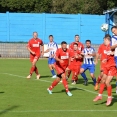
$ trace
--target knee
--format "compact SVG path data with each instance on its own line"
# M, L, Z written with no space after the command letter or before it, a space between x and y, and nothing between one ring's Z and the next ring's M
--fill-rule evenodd
M91 78L94 78L94 74L90 74Z
M110 82L106 81L105 83L107 87L110 86Z

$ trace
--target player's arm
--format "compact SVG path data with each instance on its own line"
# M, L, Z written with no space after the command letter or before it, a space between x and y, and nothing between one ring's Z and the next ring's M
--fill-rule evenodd
M98 64L98 60L100 56L100 54L98 53L96 53L95 64Z
M96 53L94 51L92 54L88 53L89 56L91 56L95 57L96 55Z
M111 50L114 50L117 46L117 44L115 44L115 38L114 40L112 36L111 41Z
M117 44L111 46L111 50L115 50L113 49L117 48Z
M61 63L65 62L59 58L60 54L58 49L55 54L55 60L60 62Z
M42 40L41 45L41 54L43 57L44 53L44 45Z
M35 55L35 52L32 51L30 47L30 41L27 46L28 51L34 55Z
M48 53L49 51L49 50L48 48L45 52L44 50L44 53Z

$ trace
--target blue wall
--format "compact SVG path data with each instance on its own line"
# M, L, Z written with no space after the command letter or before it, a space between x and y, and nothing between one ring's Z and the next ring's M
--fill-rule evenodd
M102 32L100 28L101 24L105 22L105 16L103 15L96 15L72 14L49 14L41 13L43 14L33 13L12 13L6 12L8 13L0 13L0 41L7 42L17 42L21 41L26 42L31 38L32 38L32 32L36 31L39 33L39 37L46 43L48 42L48 35L52 34L53 35L56 42L59 43L64 40L70 43L74 40L74 36L75 34L79 34L80 36L80 40L83 44L84 43L86 39L91 39L93 44L99 44L103 42L104 32Z

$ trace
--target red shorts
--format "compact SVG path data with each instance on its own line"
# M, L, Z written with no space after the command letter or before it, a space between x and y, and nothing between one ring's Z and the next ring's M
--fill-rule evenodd
M30 60L32 63L34 59L37 59L38 60L40 56L32 55L30 55Z
M108 76L115 76L117 72L116 67L117 66L114 66L110 67L105 67L103 71L103 73L107 75Z
M100 69L103 73L104 67L105 69L105 65L107 65L107 62L103 63L101 61L100 68Z
M77 75L81 72L80 71L81 66L79 65L74 65L76 66L72 65L69 65L68 68L69 69L76 75Z
M55 69L58 75L62 73L65 73L65 71L68 65L64 66L62 66L55 64Z

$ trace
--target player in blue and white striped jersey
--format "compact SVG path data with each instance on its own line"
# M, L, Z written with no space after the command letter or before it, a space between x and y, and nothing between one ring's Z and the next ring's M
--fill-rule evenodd
M90 40L86 40L85 45L86 43L86 47L84 49L82 54L84 55L84 62L82 66L81 67L80 71L81 75L84 79L85 80L84 85L87 85L88 81L87 76L86 78L85 71L87 70L91 71L90 72L91 77L94 83L95 86L96 82L96 79L94 75L95 69L94 56L95 58L96 54L94 48L91 47L91 41Z
M50 70L52 74L52 78L56 78L56 75L54 69L55 68L54 63L56 62L55 59L55 53L58 48L58 46L56 42L54 42L53 37L53 35L49 35L49 41L50 41L47 46L47 50L44 52L47 53L48 51L49 54L48 63Z
M117 26L113 26L111 29L112 33L114 34L111 38L111 46L112 52L114 50L115 51L114 56L115 61L116 65L116 69L117 67ZM117 92L117 74L116 76L116 94Z

